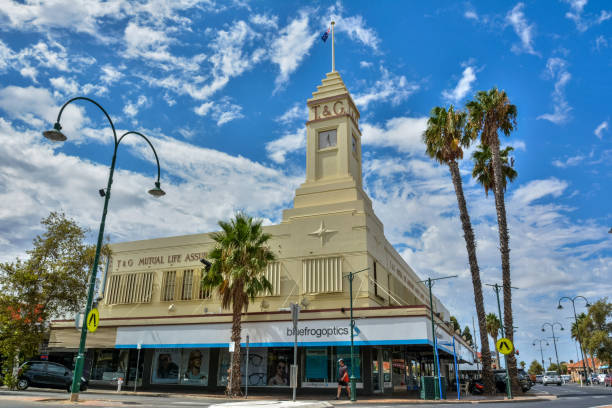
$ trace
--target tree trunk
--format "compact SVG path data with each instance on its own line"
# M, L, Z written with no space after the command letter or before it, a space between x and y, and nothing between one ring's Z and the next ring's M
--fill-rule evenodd
M510 269L510 260L509 237L506 215L503 185L503 176L501 167L500 152L500 144L496 133L496 129L490 129L488 131L496 134L488 140L492 140L490 147L492 154L492 158L494 177L494 191L496 211L497 215L501 257L504 312L504 320L505 336L513 342L513 334L514 330L512 310L511 278ZM516 354L512 353L507 356L507 362L513 394L518 394L522 392L518 379L518 373L515 355Z
M227 395L231 398L236 397L241 395L241 352L240 348L241 336L241 317L243 306L241 301L235 298L233 304L233 321L232 326L231 341L234 342L234 351L231 360L231 373L228 379L228 383L226 391Z
M499 351L497 350L497 346L495 352L496 350L497 364L497 369L500 369L501 367L501 363ZM495 346L496 345L498 340L497 336L492 336L494 341Z
M449 166L453 183L457 198L461 221L464 233L474 293L474 298L479 326L479 330L481 343L481 352L484 392L487 395L495 395L495 386L493 374L491 368L491 357L486 326L486 316L482 291L482 287L476 253L476 245L474 235L471 224L463 191L461 178L458 165L456 161L450 161Z

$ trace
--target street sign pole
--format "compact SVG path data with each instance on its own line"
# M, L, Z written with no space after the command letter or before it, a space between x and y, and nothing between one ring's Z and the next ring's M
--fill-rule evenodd
M297 379L298 381L297 370L298 366L297 361L297 349L298 327L298 323L300 307L297 303L292 303L291 308L294 336L294 349L293 364L290 371L290 381L292 389L292 401L295 402L296 401Z
M137 356L136 372L135 377L134 388L134 392L136 392L137 387L138 375L139 363L141 347L142 347L141 343L138 343L137 348L138 351Z
M246 338L246 354L245 375L245 399L249 398L248 397L248 385L249 379L248 375L249 359L249 336L247 333Z

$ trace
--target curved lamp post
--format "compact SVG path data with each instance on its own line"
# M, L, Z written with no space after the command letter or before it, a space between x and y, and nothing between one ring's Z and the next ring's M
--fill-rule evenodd
M545 327L546 325L550 326L552 332L556 358L557 366L557 371L560 377L560 375L561 375L558 355L556 343L556 339L555 335L554 330L555 325L559 325L561 331L565 330L564 329L560 322L555 322L551 323L547 322L542 325L541 331L545 333Z
M547 340L545 339L537 339L532 343L534 347L535 345L536 347L536 341L537 343L538 341L541 354L542 368L543 366L544 371L546 371L545 368L545 363L543 355L542 346L542 342L546 342L546 346L549 346L549 344Z
M166 194L160 187L160 168L157 154L151 142L141 133L133 131L126 132L118 138L114 125L109 115L100 104L90 98L82 97L76 97L68 101L61 107L55 124L53 129L43 132L44 137L53 141L65 141L67 138L61 131L60 121L62 113L66 106L75 101L82 100L90 102L97 106L105 115L112 129L114 140L114 149L106 191L101 190L100 194L105 196L105 199L98 237L95 255L89 282L87 301L85 311L85 317L89 314L92 306L96 275L103 238L108 204L111 194L111 189L116 160L117 152L120 143L126 135L134 134L140 136L147 142L153 151L157 164L157 180L154 187L147 192L156 197L160 197ZM78 401L84 362L84 356L87 333L87 325L83 323L82 327L79 348L79 352L76 360L74 374L71 389L71 401Z
M585 362L585 359L581 342L580 331L578 327L577 317L576 313L575 304L576 299L583 299L587 308L591 306L587 298L580 295L572 297L564 296L559 299L557 309L561 310L563 307L560 303L565 300L572 302L573 311L576 327L577 332L576 332L580 348L582 360L583 369L585 377L585 382L588 378L588 374ZM580 376L581 386L582 384L582 376Z

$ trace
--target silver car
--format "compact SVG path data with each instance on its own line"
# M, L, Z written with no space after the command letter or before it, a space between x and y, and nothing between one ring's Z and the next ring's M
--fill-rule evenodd
M558 373L555 371L546 371L544 375L543 374L542 382L544 386L548 385L549 384L556 384L559 386L563 385L562 384L562 380Z

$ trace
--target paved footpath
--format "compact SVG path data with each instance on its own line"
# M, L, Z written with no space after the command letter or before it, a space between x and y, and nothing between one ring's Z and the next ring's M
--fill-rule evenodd
M473 396L460 400L428 401L400 398L362 397L355 403L345 400L329 400L329 396L310 396L300 397L296 403L282 399L280 395L250 395L248 400L240 399L230 400L218 395L192 394L191 395L148 392L133 393L129 392L118 393L108 390L91 390L81 394L80 403L70 403L66 392L31 388L25 391L10 391L0 387L0 404L1 408L60 407L75 405L98 407L134 406L139 407L193 407L216 408L335 408L344 408L348 405L357 405L361 408L396 408L404 406L430 408L434 405L444 405L444 407L463 407L476 405L480 408L502 406L511 403L518 408L545 407L582 408L607 407L612 408L612 388L606 388L602 386L584 387L569 384L558 387L536 385L527 395L510 401L501 396L497 397L493 400L477 396Z

